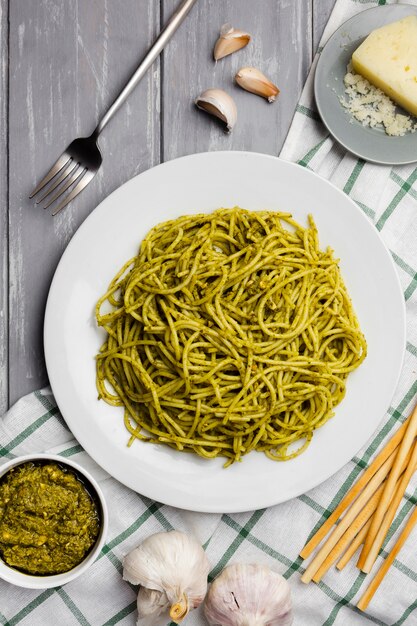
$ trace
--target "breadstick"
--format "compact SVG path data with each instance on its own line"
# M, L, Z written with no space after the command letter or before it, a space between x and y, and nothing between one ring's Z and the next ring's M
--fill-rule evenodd
M384 483L382 483L363 509L359 513L342 537L339 540L317 571L312 579L314 582L318 583L334 562L336 561L346 548L360 531L370 518L376 509L384 488Z
M365 487L362 492L349 509L323 545L317 554L308 566L301 578L302 582L306 583L310 582L340 538L344 533L381 484L387 475L393 463L393 459L388 458Z
M362 490L388 458L395 454L407 428L410 418L407 419L396 432L351 489L347 493L329 517L308 542L300 552L300 556L304 559L308 558L342 514L358 496Z
M375 549L370 553L375 541L377 534L382 523L394 494L395 486L399 476L405 459L414 442L417 432L417 404L413 411L402 441L398 448L392 468L386 482L383 494L376 510L361 553L360 561L361 565L360 569L368 574L375 560Z
M346 551L338 562L336 566L338 570L342 571L347 564L353 556L357 550L364 541L367 533L371 524L371 518L365 525L356 536Z
M417 522L417 507L415 507L397 541L389 555L384 562L357 605L360 610L365 611L368 605L379 586L392 563L404 544L412 530Z
M383 519L380 527L375 537L374 542L370 549L364 564L360 561L357 566L364 571L369 572L371 569L376 559L394 518L402 498L406 490L412 476L415 471L417 462L417 443L415 443L413 449L411 457L404 473L400 481L396 484L392 501L391 501Z
M379 502L375 500L369 506L369 501L373 496L376 491L379 491L378 501L381 498L385 487L385 482L381 490L381 487L393 464L395 458L390 456L381 467L371 480L331 534L321 548L306 570L301 578L302 582L306 583L310 582L322 566L329 555L331 551L356 517L362 514L362 510L370 506L369 510L374 509L373 512L377 509ZM410 449L399 472L403 473L409 463L411 455Z
M343 570L361 544L364 542L367 533L371 525L372 519L370 518L365 525L356 536L353 540L351 544L343 555L339 561L336 566L340 571ZM411 449L404 464L406 468L407 467L411 457ZM399 481L403 479L401 477L397 483L397 487L399 485ZM359 564L356 565L359 567Z

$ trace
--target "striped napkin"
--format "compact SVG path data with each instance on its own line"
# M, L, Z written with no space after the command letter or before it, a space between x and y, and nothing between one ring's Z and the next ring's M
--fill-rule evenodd
M369 623L385 625L417 624L417 529L409 538L365 614L356 609L355 605L366 586L364 575L350 565L341 573L331 570L320 584L303 585L299 580L304 567L298 553L312 529L318 527L343 496L361 471L411 410L417 395L417 188L413 188L417 175L417 168L412 165L392 168L365 163L348 154L329 137L315 110L312 88L314 64L303 93L281 156L313 170L331 181L351 197L374 223L391 252L399 274L407 304L408 344L400 384L381 428L354 459L333 477L314 490L289 502L268 509L232 515L211 515L186 512L154 502L131 491L110 477L92 461L73 438L62 418L49 389L36 392L20 400L0 421L0 464L15 456L33 452L48 451L76 460L89 469L101 484L110 508L110 526L106 544L98 560L85 575L63 587L40 592L21 589L0 581L0 623L6 626L25 625L133 625L136 621L136 590L121 579L123 555L152 533L175 528L194 533L205 546L212 566L211 577L216 576L228 563L242 560L266 563L284 575L292 586L296 626L354 626ZM353 15L379 3L375 0L338 0L324 34L320 48L339 25ZM396 537L400 526L417 502L417 480L412 480L377 564L379 566ZM202 626L206 623L200 609L188 616L185 623L191 626Z

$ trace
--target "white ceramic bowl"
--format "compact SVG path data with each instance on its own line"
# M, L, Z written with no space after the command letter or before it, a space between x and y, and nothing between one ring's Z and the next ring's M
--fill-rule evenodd
M44 589L56 587L63 585L73 580L85 572L96 559L101 551L107 535L108 523L108 511L104 497L100 487L93 477L81 465L57 455L43 454L34 454L21 456L6 463L0 467L0 479L12 468L28 462L45 461L56 462L71 469L88 483L94 491L101 509L100 514L100 530L99 535L94 546L81 563L67 572L55 575L30 575L22 572L9 566L0 558L0 578L8 582L21 587L35 589Z

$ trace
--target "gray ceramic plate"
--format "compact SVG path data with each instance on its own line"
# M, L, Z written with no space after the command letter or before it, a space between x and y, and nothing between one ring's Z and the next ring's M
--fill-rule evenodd
M349 151L366 160L384 164L401 164L417 162L417 133L408 133L402 137L391 137L385 134L384 130L366 127L352 118L340 103L339 99L344 93L343 79L352 54L369 33L374 29L412 14L417 14L417 7L405 4L395 4L376 7L362 12L345 22L333 35L324 47L317 65L314 84L317 107L324 123L336 140Z

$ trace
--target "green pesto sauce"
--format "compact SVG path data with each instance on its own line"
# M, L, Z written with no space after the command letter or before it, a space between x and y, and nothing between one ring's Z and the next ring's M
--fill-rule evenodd
M0 482L0 555L8 565L30 574L41 575L50 575L66 572L80 563L95 543L99 533L100 521L96 505L84 485L75 474L55 463L40 464L26 463L8 471Z

